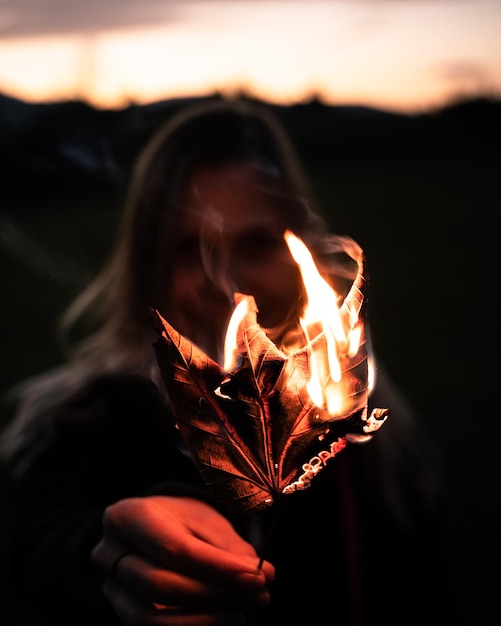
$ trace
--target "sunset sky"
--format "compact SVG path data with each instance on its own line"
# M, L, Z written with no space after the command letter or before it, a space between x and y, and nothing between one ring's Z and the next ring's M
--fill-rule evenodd
M501 0L0 0L0 93L32 101L82 99L102 108L120 107L132 102L144 103L166 98L208 94L216 89L230 93L241 90L272 101L288 103L319 95L328 103L361 104L408 111L423 110L474 93L501 95Z

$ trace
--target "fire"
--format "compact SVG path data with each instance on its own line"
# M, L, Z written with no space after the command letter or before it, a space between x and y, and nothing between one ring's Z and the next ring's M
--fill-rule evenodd
M288 230L283 236L300 271L307 298L303 314L299 321L303 332L304 344L287 347L287 354L306 346L308 353L309 375L306 387L312 402L321 409L326 409L329 415L340 415L353 408L350 404L355 388L361 381L354 380L350 373L343 375L343 364L346 360L355 357L360 349L363 336L363 320L359 318L359 309L352 307L341 308L341 297L320 274L311 253L301 239ZM237 367L237 336L239 325L249 310L248 300L242 299L236 307L230 320L226 334L224 368L228 373ZM368 362L367 380L371 381L373 373Z
M249 311L249 305L247 300L243 299L236 306L230 319L226 333L224 348L224 366L225 371L231 371L236 368L237 360L237 335L239 326L244 317Z
M155 309L151 309L152 322L160 338L153 344L162 379L171 400L175 422L187 450L193 457L213 497L237 512L258 512L270 506L278 497L308 488L312 480L347 444L367 442L388 418L389 409L368 408L369 394L373 380L364 323L368 277L363 251L352 239L335 237L331 242L333 251L347 254L359 267L346 296L340 297L321 276L309 251L302 241L290 232L285 232L284 238L304 284L305 304L301 316L291 333L296 343L286 336L282 345L276 345L258 322L258 311L253 294L234 293L236 306L227 330L224 368L176 330ZM353 272L344 275L339 267L341 277L353 278Z

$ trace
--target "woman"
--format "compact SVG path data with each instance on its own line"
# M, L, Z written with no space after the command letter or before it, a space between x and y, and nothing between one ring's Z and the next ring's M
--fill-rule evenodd
M390 408L392 418L369 444L349 446L315 478L308 489L282 498L279 511L267 510L251 517L231 513L213 498L178 437L172 413L152 347L157 338L148 311L152 307L214 360L219 360L236 290L256 297L259 323L278 344L294 331L303 301L300 278L282 236L287 228L301 237L326 272L330 239L319 213L313 209L309 187L287 136L269 111L247 102L213 101L191 107L173 117L148 144L135 169L120 234L107 265L65 314L64 329L82 334L65 365L27 384L3 446L10 479L6 503L10 552L7 572L17 596L43 624L150 624L204 626L210 624L310 624L327 620L340 625L402 622L419 624L431 614L450 617L442 559L437 455L380 370L370 403ZM346 278L340 273L337 285L342 289Z

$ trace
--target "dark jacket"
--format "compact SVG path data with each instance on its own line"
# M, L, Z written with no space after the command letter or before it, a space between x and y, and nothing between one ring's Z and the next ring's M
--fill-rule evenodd
M410 453L398 435L399 411L382 392L375 402L390 409L390 419L369 443L349 445L316 476L307 490L282 496L277 507L258 515L264 533L270 532L264 556L276 566L276 580L271 588L271 608L253 617L253 624L311 625L315 624L356 625L441 623L455 623L448 586L447 551L441 513L441 499L421 484L434 458L426 448ZM37 617L36 623L53 626L116 626L119 622L101 592L103 581L91 563L90 552L101 536L101 519L106 505L123 498L149 494L193 494L211 500L194 465L179 449L168 409L153 383L133 376L100 379L55 410L30 446L8 467L9 479L4 504L8 557L4 567L15 598ZM244 536L251 520L232 518L234 524Z

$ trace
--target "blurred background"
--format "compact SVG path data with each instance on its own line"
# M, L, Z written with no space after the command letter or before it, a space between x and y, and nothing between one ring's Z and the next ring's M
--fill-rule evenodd
M499 584L501 506L498 481L495 377L497 250L495 220L501 205L501 2L497 0L355 0L349 1L169 0L0 0L0 276L2 281L0 391L3 400L0 430L13 416L6 392L26 377L58 364L62 357L56 338L57 317L100 267L113 243L132 164L139 150L159 125L187 102L222 94L260 100L272 108L286 126L311 178L315 194L334 232L350 235L365 249L371 278L369 310L376 355L414 406L445 456L448 484L447 515L458 601L467 624L492 624ZM0 589L0 622L8 626L31 626L27 618Z

